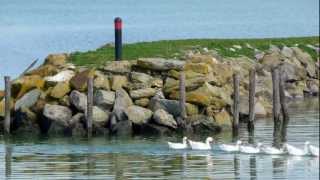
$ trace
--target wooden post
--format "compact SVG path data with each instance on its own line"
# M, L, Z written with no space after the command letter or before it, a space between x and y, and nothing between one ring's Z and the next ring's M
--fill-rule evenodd
M280 140L281 134L281 128L280 109L280 104L279 85L279 72L277 68L275 68L272 70L272 74L273 92L273 113L274 127L273 138L274 138L273 142L273 146L280 148L280 144L281 138Z
M248 130L249 132L253 132L254 130L255 111L255 88L256 84L255 71L256 70L252 69L249 74L249 106L249 113Z
M92 136L92 126L93 110L93 77L89 77L87 83L87 91L88 89L87 96L87 118L86 116L87 122L87 134L89 138Z
M187 118L186 107L185 108L186 102L186 97L185 80L185 74L182 70L180 73L179 80L179 99L180 117L178 119L178 126L182 127L183 129L187 127L186 126L185 119Z
M5 116L4 127L5 133L10 134L10 130L11 116L10 112L11 110L11 85L10 78L9 76L5 76L4 78L5 84Z
M12 147L11 145L7 145L6 143L5 148L5 177L10 177L11 175L12 166L11 168L12 155Z
M287 128L289 121L289 115L286 102L285 91L284 82L285 84L285 77L281 75L280 76L279 86L280 94L280 100L281 110L283 118L281 133L281 137L282 143L286 142L287 141L286 136L287 138ZM281 71L279 72L282 72L282 68Z
M239 130L239 102L240 100L239 95L239 91L240 77L238 73L235 73L233 76L233 85L234 89L233 110L233 137L238 136Z

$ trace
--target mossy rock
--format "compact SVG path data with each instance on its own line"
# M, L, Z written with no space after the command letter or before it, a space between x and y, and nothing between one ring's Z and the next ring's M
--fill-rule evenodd
M59 83L55 86L53 88L50 93L50 96L54 98L59 99L63 97L70 92L71 88L70 87L69 82L61 82Z
M38 89L43 89L45 82L40 75L31 75L29 76L23 76L23 77L16 80L12 83L12 96L17 99L18 99L21 97L30 90L33 89L37 88Z
M33 70L27 73L27 75L38 75L42 77L51 76L57 73L58 71L56 67L52 65L48 64L49 65L44 65L39 67L39 68Z
M64 53L62 54L51 54L47 56L45 60L44 65L62 66L62 65L66 64L68 57L68 55Z
M87 69L89 70L85 70L75 75L70 81L70 83L71 87L79 91L85 91L87 88L87 84L88 78L93 77L94 77L95 71L94 69Z

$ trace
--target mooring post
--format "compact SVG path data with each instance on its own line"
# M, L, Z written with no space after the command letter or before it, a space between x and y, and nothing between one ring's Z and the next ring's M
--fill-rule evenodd
M272 75L273 93L273 112L274 128L273 137L274 135L273 146L280 148L280 146L281 138L280 140L281 134L281 128L280 109L280 104L279 85L279 70L276 68L275 67L272 71Z
M239 99L239 91L240 77L238 73L234 73L236 74L233 74L233 85L234 89L233 106L233 135L234 137L238 136L239 130Z
M281 73L280 74L279 86L280 94L280 100L281 110L283 118L281 133L281 137L282 143L286 142L287 141L286 136L287 138L287 128L289 121L289 115L287 107L285 93L285 89L284 85L285 81L286 81L284 76L282 74L282 67L280 70Z
M116 17L118 18L115 18L114 22L115 34L115 59L116 61L120 61L122 58L122 21L120 17Z
M186 97L185 80L185 73L182 71L181 70L179 77L179 103L180 113L180 117L178 117L177 122L178 122L178 126L184 129L186 128L186 124L185 121L187 117L186 108Z
M86 116L87 122L87 134L89 138L92 136L92 128L93 112L93 77L89 77L87 83L87 92L88 90L87 95L87 118Z
M10 130L11 116L11 103L10 105L11 101L11 85L10 78L9 76L5 76L4 78L5 84L5 115L4 127L5 133L10 134Z
M255 85L256 87L255 69L251 69L249 73L249 116L248 127L248 131L252 133L254 130L255 111Z

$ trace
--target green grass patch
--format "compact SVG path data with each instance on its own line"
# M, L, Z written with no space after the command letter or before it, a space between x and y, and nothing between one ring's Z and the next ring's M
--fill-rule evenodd
M300 48L307 52L315 59L318 57L315 51L306 46L307 44L314 45L319 44L319 36L315 37L308 37L286 38L251 39L197 39L175 40L166 40L150 42L143 42L128 44L124 44L123 49L123 60L133 60L144 57L148 57L179 58L187 50L191 50L207 48L216 50L222 57L230 57L247 56L253 59L254 55L254 50L247 47L247 43L252 47L263 51L269 49L270 43L279 47L288 46L294 46L298 44ZM106 45L93 51L81 52L75 52L71 54L70 61L79 66L98 66L103 64L107 61L114 61L114 48L110 45ZM240 45L242 49L237 49L233 47L235 45ZM231 52L230 48L236 49Z

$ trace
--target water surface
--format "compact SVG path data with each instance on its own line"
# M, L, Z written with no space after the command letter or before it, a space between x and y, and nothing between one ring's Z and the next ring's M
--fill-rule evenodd
M220 152L215 144L213 151L169 150L166 143L168 140L175 141L180 141L180 137L155 137L151 138L137 137L126 139L107 138L103 137L93 138L89 143L86 139L33 137L26 136L22 138L12 138L5 141L1 136L0 147L0 177L6 177L10 179L112 179L311 179L319 179L319 158L309 157L298 157L283 155L252 155ZM301 103L292 104L290 111L291 119L288 129L288 143L302 147L305 141L309 141L313 144L319 146L319 103L317 99ZM271 145L273 124L270 119L258 119L256 123L254 142L262 142ZM214 136L216 143L230 142L232 138L228 132ZM243 123L240 133L240 139L246 142L249 138ZM204 137L192 137L192 139L200 139Z
M107 42L112 42L114 37L113 30L113 19L117 16L123 17L124 25L124 42L150 41L164 39L209 38L251 38L274 37L307 36L319 35L319 0L189 0L160 0L156 1L144 0L41 0L0 0L0 77L7 75L15 77L25 69L33 60L38 58L42 60L48 53L67 52L88 50L96 48ZM3 80L0 80L0 89L3 85Z

